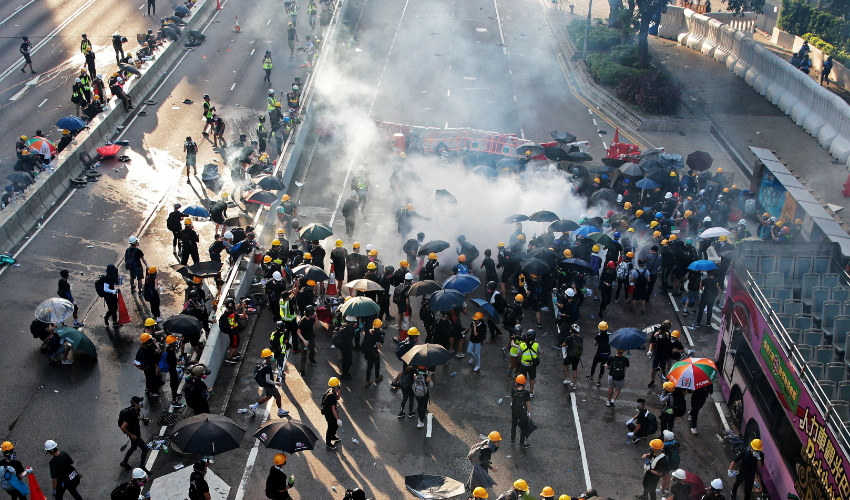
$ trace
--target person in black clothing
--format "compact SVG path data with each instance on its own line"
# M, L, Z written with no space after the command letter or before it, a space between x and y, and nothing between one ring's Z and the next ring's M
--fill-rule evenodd
M181 408L184 406L180 401L179 387L180 381L180 377L177 372L178 356L178 351L180 344L177 338L171 334L165 337L166 351L166 362L168 366L169 380L172 395L171 406Z
M144 372L146 385L145 391L148 396L153 397L159 397L159 387L164 383L158 371L158 364L161 358L161 351L155 340L149 333L144 333L139 337L142 343L136 355L135 365ZM146 321L146 327L152 327L156 323L150 324L152 321L149 317Z
M197 175L196 166L196 157L198 150L197 143L194 142L191 137L186 137L186 141L183 146L184 151L186 154L186 162L187 184L191 183L190 182L190 170L192 170L196 176Z
M636 443L645 437L650 435L652 430L649 424L649 416L650 412L645 408L646 402L644 398L637 398L637 413L627 424L628 433L627 436L631 443Z
M162 322L160 307L160 295L157 286L157 279L158 273L156 267L152 266L148 268L148 273L145 279L142 289L143 298L149 303L152 316L155 318L156 322Z
M381 329L382 323L380 319L375 319L372 323L372 327L364 336L361 346L361 351L367 363L365 388L372 384L371 373L374 366L375 376L374 382L376 386L383 379L383 375L380 375L380 367L381 363L380 354L380 350L384 341L384 334Z
M187 218L183 221L185 226L181 233L182 250L181 261L181 265L187 265L190 257L191 257L194 265L200 262L198 250L199 237L193 227L191 218Z
M147 444L141 436L140 422L144 422L147 427L149 420L141 415L141 410L144 398L137 396L131 397L131 406L124 409L119 413L119 426L121 430L129 439L130 446L119 466L129 470L133 468L128 462L131 456L138 447L141 452L140 468L144 469L149 451Z
M675 387L675 382L668 381L663 384L664 392L660 395L660 399L665 405L660 417L660 431L672 431L674 424L676 418L684 415L686 411L685 390L681 388Z
M279 453L274 456L274 465L270 468L265 485L265 496L270 500L288 500L290 497L288 491L292 486L292 482L294 482L294 478L288 480L287 475L282 471L286 463L286 455Z
M26 471L21 462L17 459L17 455L11 442L7 441L3 443L3 458L0 462L0 467L4 467L2 474L13 473L19 477L17 478L26 484ZM14 488L10 490L6 490L13 500L27 500L27 497ZM14 472L8 469L12 468Z
M708 271L706 276L702 281L701 285L702 291L699 302L696 322L690 328L699 329L704 312L707 318L706 322L707 326L711 326L712 310L719 294L720 290L720 284L713 271ZM705 312L707 308L707 313Z
M521 374L515 378L515 385L511 393L511 409L512 413L511 434L511 443L514 443L516 439L516 431L518 424L520 429L520 441L519 446L525 448L529 447L527 440L529 427L530 413L530 393L525 387L526 379L525 375Z
M689 418L691 431L693 434L697 434L697 429L698 415L701 409L709 397L709 395L713 393L713 384L709 384L693 391L691 397L691 409L689 413Z
M651 388L655 386L655 377L656 373L663 375L667 373L667 364L671 357L672 353L672 342L670 336L670 332L673 323L669 320L664 320L658 330L654 332L650 341L650 347L647 354L653 355L653 359L651 371L651 380L647 387Z
M117 327L121 325L118 322L118 291L117 286L119 282L119 275L117 267L113 264L109 264L106 269L106 278L104 286L104 299L107 307L107 311L104 317L105 324L109 328L109 318L112 317L113 322L113 326Z
M208 388L202 378L205 372L204 366L199 365L195 365L188 372L189 375L184 386L184 392L187 405L193 410L195 415L197 415L210 412L209 404L207 399L209 393Z
M430 307L427 302L423 300L420 307L419 313L419 317L423 324L423 328L425 329L426 339L426 343L430 343L433 338L436 319L433 311ZM408 330L408 336L410 336L410 330Z
M21 72L24 73L27 66L29 66L32 74L37 74L34 70L32 65L32 61L30 56L30 52L32 45L27 36L23 36L22 39L23 41L20 46L19 50L21 54L24 59L24 64L21 69Z
M729 471L735 470L736 466L738 472L734 483L732 487L731 498L736 499L739 486L743 484L744 492L744 500L750 500L756 475L764 467L764 457L762 451L762 443L760 439L753 439L750 444L750 447L738 454L729 467Z
M594 344L596 347L596 352L592 361L591 373L585 378L592 383L597 364L600 364L600 370L596 385L600 386L605 371L605 367L610 356L611 350L608 337L609 335L607 322L603 321L598 324L598 332L594 339Z
M437 257L435 253L430 253L428 256L428 260L422 268L420 272L419 279L420 281L429 280L434 280L435 276L435 271L439 264Z
M182 251L182 242L181 235L183 215L180 211L181 206L180 202L173 205L173 211L169 213L166 223L166 227L173 235L172 243L173 249L173 253L177 255L178 251Z
M425 234L421 232L418 232L416 238L412 238L406 241L402 249L406 256L408 262L412 263L416 262L419 248L424 241Z
M644 460L648 462L649 467L645 470L642 483L643 487L643 493L635 498L639 500L656 500L656 488L661 478L667 471L668 458L663 454L663 442L659 439L655 439L650 442L651 450L649 453L643 455Z
M314 330L316 322L325 328L329 328L328 324L317 320L315 307L311 305L304 307L304 313L298 322L298 329L297 334L302 343L304 348L301 350L300 373L302 377L306 377L306 367L308 356L312 367L317 365L315 358L316 351Z
M188 500L210 500L210 491L209 486L205 479L205 475L207 470L207 464L206 460L200 460L194 464L193 471L190 476L190 483L188 495ZM148 0L149 3L155 0Z
M611 300L614 282L617 280L615 268L616 268L616 263L610 260L604 267L600 276L598 288L601 298L598 314L600 318L604 318L604 312Z
M411 366L405 364L405 368L399 373L398 382L394 382L393 388L400 388L402 391L402 398L400 410L396 417L403 418L405 414L404 407L408 406L407 416L411 418L417 415L413 408L413 404L415 399L415 395L412 388L417 367ZM408 342L406 339L400 346ZM418 337L409 337L410 340ZM415 341L410 346L415 345Z
M352 365L353 355L353 343L355 336L359 336L356 330L357 326L357 318L353 316L346 316L344 324L339 329L334 345L340 350L341 356L340 378L343 380L352 380L350 369Z
M375 281L384 289L378 293L378 302L380 309L378 319L383 320L390 321L394 319L391 315L390 310L390 296L389 291L393 278L394 270L393 266L386 266L383 274Z
M501 315L504 314L507 305L506 301L498 287L497 279L494 279L487 282L487 293L488 301L493 307L497 314ZM488 316L487 322L490 333L490 339L488 343L496 343L496 336L501 335L498 325ZM489 250L484 252L486 256Z
M66 269L60 270L60 279L58 282L58 289L57 293L59 297L70 301L74 307L73 315L74 323L74 328L79 328L85 326L78 321L78 307L72 295L72 286L69 282L70 272Z
M214 236L218 236L219 234L223 234L226 230L225 221L227 218L227 202L229 195L224 191L221 195L221 199L213 203L209 211L211 220L216 223ZM219 233L219 229L221 229L221 233Z
M488 282L493 282L498 281L498 275L496 269L496 265L495 261L491 257L492 253L490 249L485 249L484 254L485 257L481 263L479 268L485 270L485 280Z
M322 397L320 409L326 420L327 424L327 429L325 439L326 447L330 449L336 449L336 441L340 440L336 433L342 423L339 417L337 406L340 398L340 382L336 377L331 377L328 383L329 387Z
M71 134L69 130L63 128L62 132L62 136L60 140L57 145L57 153L61 153L65 148L73 142L74 138Z
M452 324L448 317L448 313L444 311L441 311L439 320L437 320L434 326L434 332L432 338L433 342L447 349L449 348L449 343L452 336Z

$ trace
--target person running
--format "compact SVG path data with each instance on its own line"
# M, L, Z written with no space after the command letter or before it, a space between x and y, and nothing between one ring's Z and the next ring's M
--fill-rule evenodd
M511 443L515 443L517 425L520 429L520 440L519 447L526 448L530 447L527 441L529 431L529 427L531 415L530 400L531 396L529 391L525 389L526 379L525 375L519 374L515 380L515 385L511 393L511 408L512 412L511 435Z
M629 365L629 359L624 356L624 351L618 350L616 355L608 358L606 363L609 373L608 379L607 406L614 407L617 399L625 383L625 372Z
M567 337L561 346L565 351L563 363L564 370L566 377L562 384L569 385L572 390L576 390L577 374L578 365L581 360L581 356L583 352L583 339L580 334L580 328L578 324L571 325L571 335ZM572 371L572 377L570 377L570 367Z
M23 40L20 46L19 50L21 54L24 59L24 64L22 68L21 67L21 72L24 73L27 66L29 66L31 74L36 74L33 68L30 53L33 45L29 40L27 36L23 36L22 39Z
M278 407L278 417L286 416L289 412L286 410L282 409L282 402L280 392L278 388L281 384L279 380L276 380L275 371L272 365L274 361L274 353L268 348L262 350L261 356L264 360L264 364L256 366L254 376L255 380L263 391L263 395L253 404L248 407L252 415L256 415L256 411L260 405L265 403L273 397Z
M331 377L328 382L328 388L322 398L320 406L321 412L324 416L327 424L327 429L325 437L325 444L328 449L335 450L337 446L335 443L341 440L337 435L337 431L342 424L338 411L338 405L341 398L341 391L339 378Z
M606 363L610 356L611 352L609 341L608 323L602 320L598 325L598 332L594 339L594 346L596 346L596 352L592 361L591 372L586 378L589 382L593 381L595 370L598 363L600 366L600 370L596 385L600 386L604 374Z
M122 462L118 465L131 471L132 467L128 462L130 458L137 448L141 451L140 468L145 469L146 462L149 451L147 444L141 436L141 432L140 423L144 422L147 427L149 420L140 414L143 406L143 398L138 396L133 396L130 400L132 405L120 411L118 419L119 428L128 438L130 446L127 451Z
M78 306L72 295L73 285L69 283L70 271L66 269L60 270L60 279L58 282L58 289L57 293L59 297L67 300L72 303L74 308L73 310L74 328L79 328L85 326L80 322L78 320Z
M49 462L50 475L52 480L52 491L54 500L62 500L66 491L70 493L75 500L82 500L81 495L76 491L81 481L81 476L73 466L74 462L71 456L66 451L59 451L58 444L52 440L45 441L45 450L47 454L52 456Z

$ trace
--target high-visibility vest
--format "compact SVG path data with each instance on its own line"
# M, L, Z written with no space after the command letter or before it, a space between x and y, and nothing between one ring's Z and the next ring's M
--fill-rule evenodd
M205 118L210 119L211 119L213 114L212 111L211 106L208 102L204 102L204 114Z
M264 57L262 64L263 65L263 69L270 70L273 68L273 63L271 58L269 57Z
M84 39L81 41L80 48L82 53L85 54L87 51L92 49L92 45L88 39Z
M274 341L274 336L278 333L280 333L279 341L281 353L283 355L287 354L286 353L286 345L284 332L279 332L275 331L274 333L273 331L270 337L270 341Z
M265 139L263 138L267 137L266 130L263 122L259 122L257 129L257 132L260 139Z
M534 358L536 358L539 354L539 347L536 342L532 342L530 345L526 342L520 341L518 345L521 355L521 360L522 365L527 366L532 366Z
M279 304L280 302L280 315L283 321L289 321L287 322L295 321L296 317L295 312L290 310L290 300L281 298Z
M358 190L363 191L367 190L368 189L368 185L365 176L361 175L358 174L356 177Z
M274 110L276 106L277 101L278 102L274 96L269 96L267 100L267 111L270 112ZM272 69L270 65L268 69Z
M315 14L317 9L316 4L312 2L308 4L308 14Z
M91 88L91 77L88 75L81 75L80 78L81 82L83 86L86 90L90 90Z

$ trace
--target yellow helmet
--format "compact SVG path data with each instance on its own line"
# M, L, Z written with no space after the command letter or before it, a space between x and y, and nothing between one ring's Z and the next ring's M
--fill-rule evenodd
M686 210L684 213L684 217L686 218L690 218L693 214L694 213L690 210Z
M719 241L723 242L728 241L728 239L726 235L722 235L719 237Z
M601 183L601 179L599 177L595 177L597 178L594 178L593 182L599 183L600 181Z
M737 185L734 185L734 183L731 187L731 189L737 189Z
M545 486L547 487L544 487L541 493L541 497L554 497L555 494L553 488L549 486Z
M312 258L312 257L311 253L307 252L303 254L303 259L307 260L311 260Z
M666 381L668 382L664 382L663 387L665 391L672 392L675 388L675 383L671 381Z
M488 493L486 489L482 487L479 486L474 489L473 494L472 493L473 498L480 498L487 499L488 497Z
M271 241L272 246L280 246L281 244L280 240L279 239L275 239Z
M28 139L28 137L23 135L19 137L23 141L29 140Z
M372 325L373 328L380 328L382 325L383 324L381 320L376 318L376 319L373 320Z
M152 318L147 318L144 323L145 326L148 327L156 325L156 321Z
M285 465L286 461L286 455L282 454L283 453L279 453L274 456L274 464L277 466Z
M290 196L288 194L284 194L281 199L284 203L285 202L290 200Z
M400 154L399 152L399 157L406 160L407 156L405 152L401 152ZM314 0L310 0L312 1Z
M777 226L775 227L782 227L783 223L781 220L779 221L777 221L775 225Z
M636 230L632 227L629 227L627 231L628 232L634 233L635 231Z
M653 232L653 237L657 237L656 238L661 236L661 232L657 230Z
M719 173L723 173L724 171L722 167L720 168L718 168L716 172Z
M419 336L420 334L417 328L416 327L412 327L408 330L407 335L410 336Z
M641 217L644 213L645 212L641 209L640 209L635 212L636 217Z
M399 266L402 267L409 267L409 265L408 261L404 260L402 260L399 262Z
M502 440L502 439L499 432L497 431L492 431L488 434L488 438L490 441L497 442Z
M437 260L437 254L433 252L432 252L428 254L429 261L430 260Z
M279 239L285 235L285 229L281 228L280 227L277 231L277 235L279 236L278 240Z
M599 245L593 245L592 250L594 252L599 252L601 249Z
M197 284L201 283L203 281L201 277L197 276L194 276L193 278L193 282Z
M728 188L723 188L722 192L725 193L729 193L730 191L731 190L727 187Z
M516 301L522 303L524 299L523 295L519 294L518 293L515 297L515 299Z
M266 255L265 257L264 255L263 262L266 263L270 263L272 261L272 257L268 255Z
M629 258L634 258L634 253L630 251L631 252L627 252L626 257Z
M624 208L626 209L630 209L632 205L631 202L625 202L624 204Z
M466 260L466 256L463 254L462 254L458 256L458 262L465 262Z
M605 321L601 321L598 325L598 329L603 331L608 330L609 326L607 322Z
M414 208L412 204L408 203L405 207L407 211L414 211Z
M650 222L650 228L654 228L660 224L656 221L654 220Z
M751 448L756 451L762 451L762 441L759 439L753 439L751 442Z
M525 384L527 380L524 374L519 374L515 379L516 384Z
M14 446L13 445L10 441L4 441L0 447L3 453L13 450Z
M70 131L67 129L63 129L62 132L63 135L70 135Z
M340 382L338 378L336 377L331 377L328 382L328 386L331 387L336 387L340 385Z
M157 274L157 268L154 266L150 266L148 269L148 273L151 274Z
M530 489L529 488L525 480L521 479L517 479L513 484L514 489L521 491L526 492Z
M143 343L150 341L152 337L149 333L144 333L140 335L140 341Z
M473 316L473 320L478 320L483 319L484 315L480 312L476 312Z
M337 239L335 242L335 247L339 248L343 246L343 242L341 239Z
M564 494L560 496L558 500L572 500L570 496L565 494Z
M378 255L378 251L375 249L373 249L369 251L369 255L372 256L376 256Z
M357 249L361 248L361 246L359 242L354 242L352 246L353 249Z
M166 345L169 345L177 341L178 340L176 336L171 335L167 335L165 341Z
M656 450L661 450L663 447L663 443L661 439L654 439L650 441L650 447Z
M517 237L518 240L524 241L525 239L525 235L523 234L519 234Z
M572 257L572 253L570 249L565 249L563 252L564 257L566 258L570 258Z
M372 270L377 268L377 266L374 262L370 262L367 266L367 269Z
M671 333L671 337L677 338L680 337L681 334L679 330L673 330Z
M503 242L499 242L496 246L500 248L505 247L505 243Z
M662 245L666 246L668 244L668 240L667 239L663 239L661 242L661 246Z
M192 225L192 220L189 218L185 218L184 220L184 224L187 225Z
M671 234L669 237L670 241L679 239L677 238L679 237L675 234Z
M228 199L229 197L229 193L225 192L222 192L220 196L221 196L222 199Z
M671 171L669 176L672 177L676 177L677 175L675 171Z
M803 220L800 218L798 218L794 220L794 224L795 224L799 225L803 223Z
M272 357L273 356L273 352L270 349L266 348L261 351L261 357L264 358Z
M316 281L311 279L307 281L307 285L311 287L317 286L316 285Z

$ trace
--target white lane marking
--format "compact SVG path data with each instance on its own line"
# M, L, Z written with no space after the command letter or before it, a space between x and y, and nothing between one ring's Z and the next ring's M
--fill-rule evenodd
M514 94L513 98L515 102L517 102L517 98Z
M606 141L601 142L603 143L603 147L607 152L608 147L606 143L604 142Z
M686 337L690 346L693 347L694 345L692 338L690 334L689 329L687 326L683 326L683 330L685 331Z
M588 464L580 421L577 406L576 393L572 392L570 394L574 418L576 426L577 438L579 444L582 461L583 469L586 485L586 489L592 489Z
M589 115L593 116L591 115L593 114L591 109L589 107L588 110Z
M598 127L598 126L597 122L595 118L592 119L592 120L595 126Z
M144 8L146 4L144 2L143 5L142 3L138 9L139 10L143 9Z
M41 48L47 44L60 32L72 22L94 3L97 0L88 0L85 4L72 14L64 21L52 31L30 50L31 55L36 53ZM19 59L3 72L0 76L0 83L4 80L24 62L23 56L19 58Z
M230 89L230 91L234 90L234 89L236 85L236 83L234 82Z
M671 293L667 292L669 293L667 294L673 307L674 307L675 312L678 313L679 311L679 309L676 303L676 301Z
M248 457L244 471L234 500L242 500L245 494L245 490L257 458L260 444L259 439L255 439L255 443ZM271 399L267 403L263 411L263 415L261 417L261 426L269 417L272 404L275 400Z
M250 56L252 56L254 54L255 50L255 48L251 50Z
M451 91L449 88L447 91L447 97L450 97L451 93Z
M521 137L524 141L525 140L524 131L521 127Z
M447 129L448 129L448 122L445 122L445 124L444 128Z
M36 76L36 77L26 83L23 88L9 99L10 101L15 102L21 98L27 91L30 87L35 85L38 83L40 76Z
M42 101L42 103L37 107L39 108L43 106L48 100L47 98Z
M270 18L267 22L267 26L270 24L271 20Z
M715 405L720 417L722 424L723 425L725 430L729 430L730 428L727 421L723 411L720 403L715 401Z
M19 13L25 8L34 2L36 0L31 0L25 4L20 6L14 10L14 12L2 21L0 21L0 26L1 26L11 19L13 17Z
M432 435L432 428L433 414L428 412L427 417L426 437L431 439Z
M502 25L498 8L497 0L494 0L494 4L496 16L497 21L500 35L501 42L504 54L507 55L507 51L503 31Z
M509 69L509 75L512 75L512 70Z

